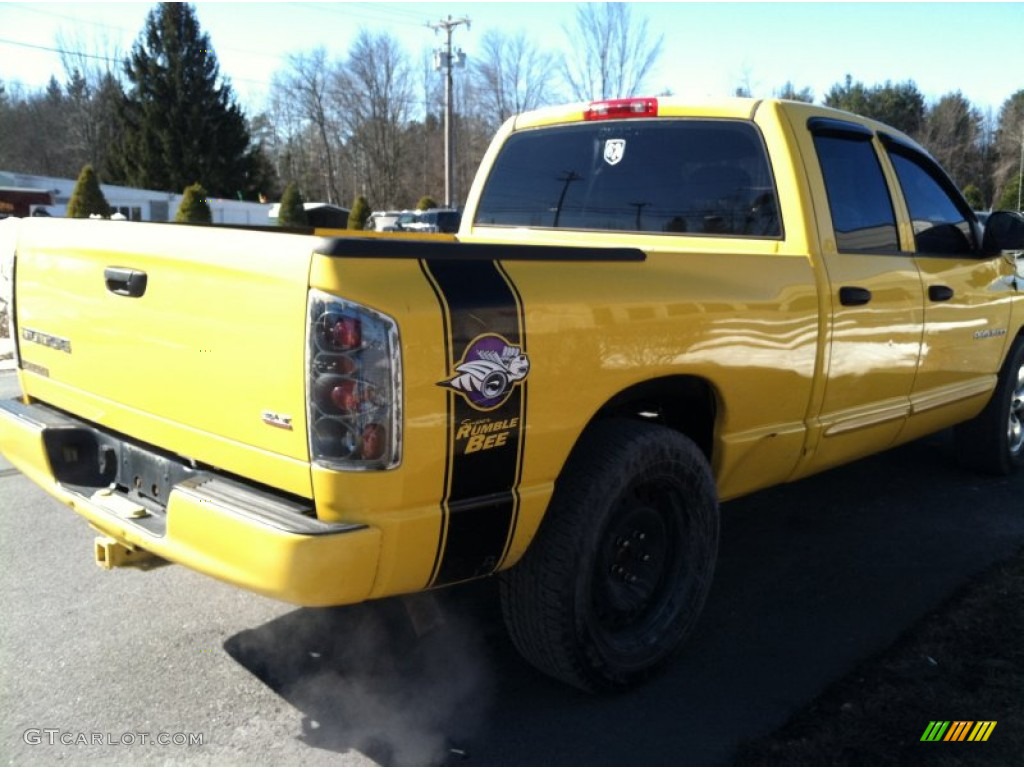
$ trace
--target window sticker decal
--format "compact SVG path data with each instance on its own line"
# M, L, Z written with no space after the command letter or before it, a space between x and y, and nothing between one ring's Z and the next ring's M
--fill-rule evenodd
M610 139L605 142L603 157L606 163L613 166L617 164L623 159L626 148L626 141L623 139Z

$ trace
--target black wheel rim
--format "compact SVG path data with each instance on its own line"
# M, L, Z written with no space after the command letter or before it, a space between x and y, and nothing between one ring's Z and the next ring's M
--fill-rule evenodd
M1009 451L1012 457L1019 458L1024 454L1024 363L1017 370L1016 380L1011 386L1007 435Z
M609 525L603 536L595 566L592 596L595 621L604 641L625 651L647 644L646 637L672 621L674 601L680 596L679 583L685 572L681 540L680 509L684 502L677 489L667 482L647 481L633 484L620 498Z

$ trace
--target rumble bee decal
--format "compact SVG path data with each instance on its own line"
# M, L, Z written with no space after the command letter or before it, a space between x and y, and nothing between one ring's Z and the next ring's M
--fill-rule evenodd
M487 334L476 339L470 344L462 360L455 368L456 375L447 381L439 382L439 386L446 386L463 394L467 401L477 410L492 410L505 402L515 385L526 378L530 369L529 360L520 347L511 345L498 334Z
M458 453L465 455L481 451L490 450L508 445L509 439L514 437L519 427L520 418L516 417L511 419L499 420L484 419L476 420L464 420L457 428L455 439Z
M449 584L495 572L507 556L516 531L520 502L519 492L526 441L526 421L530 366L523 300L515 284L500 262L473 258L421 260L421 268L438 301L441 320L437 361L440 367L433 382L444 395L446 418L444 484L441 498L437 553L426 587Z

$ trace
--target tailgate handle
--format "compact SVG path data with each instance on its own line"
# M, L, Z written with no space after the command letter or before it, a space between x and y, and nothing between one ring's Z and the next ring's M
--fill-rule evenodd
M129 268L109 267L105 269L104 274L107 290L117 295L132 297L140 297L145 293L148 279L146 272Z

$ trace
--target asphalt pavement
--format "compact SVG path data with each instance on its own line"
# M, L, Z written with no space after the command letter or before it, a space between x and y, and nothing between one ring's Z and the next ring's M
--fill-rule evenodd
M616 696L590 697L542 677L517 656L503 632L492 581L444 590L432 595L333 609L301 609L251 595L174 565L149 571L102 571L92 563L92 533L83 521L0 461L0 708L0 764L181 765L729 765L740 742L771 732L860 661L884 649L972 577L1024 547L1024 475L1009 479L978 477L955 466L948 432L824 474L723 505L723 533L718 574L704 614L684 652L647 686ZM433 628L415 625L409 618L434 602L444 620ZM14 374L0 372L0 397L18 392ZM973 717L952 703L935 718ZM896 723L916 740L927 723Z

